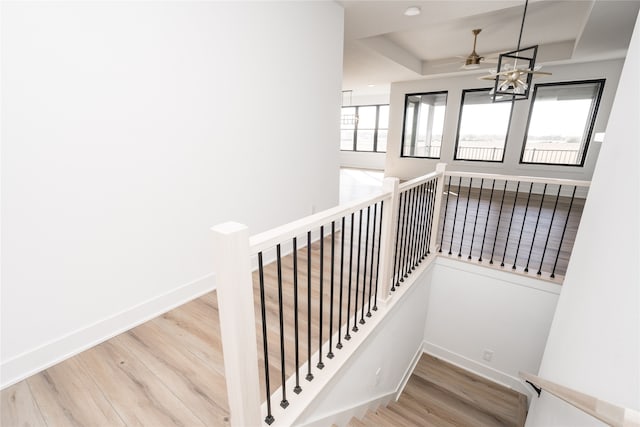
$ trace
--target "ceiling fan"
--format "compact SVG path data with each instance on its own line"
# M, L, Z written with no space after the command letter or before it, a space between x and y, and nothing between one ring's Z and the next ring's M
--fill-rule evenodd
M479 68L481 61L485 59L485 58L477 54L476 50L477 38L478 34L483 30L481 29L473 29L472 32L474 36L473 49L471 53L465 58L465 64L460 68L465 69L475 69Z

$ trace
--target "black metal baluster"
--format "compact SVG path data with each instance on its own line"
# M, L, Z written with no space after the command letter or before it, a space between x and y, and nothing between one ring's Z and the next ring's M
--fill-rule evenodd
M312 264L311 235L311 231L307 231L307 303L308 301L307 310L307 334L308 356L308 372L306 376L306 381L312 381L314 377L311 371L311 356L312 352L311 343L311 329L312 319L311 315L312 311L311 294L312 280L311 268Z
M448 254L448 255L452 255L452 248L455 230L457 216L458 206L461 190L461 185L462 177L459 177L458 190L457 196L456 199L456 204L454 214L452 232L451 237L450 248Z
M447 217L448 205L449 198L451 185L451 181L452 177L450 175L449 178L447 190L447 195L444 210L444 216L443 220L441 238L439 250L439 253L442 253L442 248L444 244L444 239L445 233L444 235L446 221ZM440 212L435 213L434 211L434 215L440 215ZM438 197L443 197L440 195L435 195ZM443 178L444 180L444 175Z
M412 236L411 236L414 219L415 202L414 193L414 188L407 190L408 198L408 207L406 215L407 215L405 227L404 246L403 270L403 274L401 280L402 283L404 278L408 277L411 269L409 260L411 243Z
M376 244L376 229L377 225L376 221L377 215L377 209L378 203L374 204L373 217L372 243L371 246L371 261L369 281L368 306L366 316L371 318L371 301L373 280L374 270L375 248Z
M427 256L431 253L430 251L431 247L430 245L433 233L433 221L436 214L435 210L435 206L437 183L437 178L430 181L428 197L428 218L427 225L428 229L427 238L425 244L425 253Z
M415 188L414 198L415 200L413 235L411 241L411 260L410 271L414 270L418 264L418 250L421 237L420 231L421 219L422 211L423 211L421 203L422 198L421 195L421 185Z
M364 258L363 279L362 300L362 304L360 324L364 324L365 322L364 318L365 310L366 283L367 276L368 258L369 229L370 225L370 205L367 208L367 216L365 237Z
M536 274L541 276L542 271L541 271L543 264L544 258L546 254L546 251L550 236L555 215L562 187L562 185L559 185L553 210L551 220L550 222L546 239L539 268Z
M413 264L412 256L413 254L413 243L415 240L416 209L417 200L416 196L416 192L417 188L415 186L410 190L411 194L410 200L411 208L409 212L408 227L406 239L405 274L405 278L409 276L412 270Z
M361 259L362 227L362 219L363 211L364 210L360 209L359 214L358 237L357 259L356 270L355 291L354 298L355 296L354 309L354 323L352 329L353 332L358 332L359 329L357 325L358 305L359 283L359 279Z
M407 199L409 194L405 191L406 192L401 193L402 205L402 214L401 212L402 222L401 220L402 226L400 232L399 245L397 249L398 253L398 267L397 274L398 280L395 281L395 285L397 288L402 280L402 257L403 253L404 241L404 232L406 220L406 211L408 203ZM395 290L393 286L391 290Z
M324 364L322 361L323 328L323 303L324 297L323 290L324 268L324 226L320 226L320 254L319 265L320 269L319 274L319 348L318 355L319 357L317 365L316 365L318 369L324 369Z
M422 234L421 244L420 245L418 255L419 253L419 263L426 257L427 253L427 247L426 243L428 240L428 235L429 231L428 224L428 220L430 213L429 205L430 203L430 189L431 181L424 183L423 192L423 221L421 234Z
M547 184L545 183L543 191L542 197L536 222L532 239L531 246L526 266L525 267L524 272L528 272L528 269L531 257L534 244L536 235L543 206L545 194L546 194Z
M293 237L293 274L294 296L294 313L295 357L295 367L296 365L295 378L296 384L293 391L298 395L302 390L300 386L299 375L299 330L298 307L298 276L297 253L297 237Z
M529 191L526 204L525 209L521 231L519 236L518 243L516 249L516 253L514 258L514 262L512 267L515 271L516 267L517 259L521 243L523 233L526 222L526 219L529 205L531 197L532 191L533 181L530 185Z
M402 215L401 215L403 204L403 193L400 193L399 197L398 212L398 219L397 224L395 244L394 259L394 264L392 277L392 281L391 292L395 291L396 277L396 273L398 268L399 260L399 246L401 225L401 221Z
M481 186L479 191L478 202L476 208L476 210L474 224L472 235L471 245L470 250L468 257L469 260L473 259L472 258L472 252L475 235L478 217L479 212L479 208L482 195L483 187L483 183L484 179L481 179ZM481 254L480 257L481 259Z
M281 365L281 379L282 399L280 403L281 408L285 408L289 406L289 402L286 398L286 385L285 360L284 329L283 301L282 292L282 279L281 256L281 245L277 244L276 248L277 252L277 272L278 294L279 325L280 339Z
M266 314L264 283L263 254L260 251L258 254L259 274L260 300L262 325L263 345L264 366L265 372L265 387L266 393L267 415L265 418L265 422L269 425L274 422L274 417L272 416L271 403L269 368L268 343L267 335Z
M472 182L473 178L470 178L467 197L465 208L465 212L463 222L463 227L461 236L461 240L459 250L458 257L461 257L462 253L462 249L464 238L465 233L467 216L468 212L468 208L470 203L470 195L472 186Z
M332 359L334 355L332 351L333 347L333 329L334 307L334 270L335 256L334 258L335 250L335 221L332 221L331 226L331 257L330 276L331 274L330 283L330 310L329 333L329 351L326 358Z
M399 269L398 274L399 279L396 286L400 286L400 283L404 281L406 251L407 229L407 225L409 221L409 212L411 207L410 190L406 190L404 193L403 225L403 227L401 234L400 255Z
M493 264L493 260L496 246L499 227L501 220L501 215L503 210L504 200L505 200L506 192L508 181L505 181L505 183L502 196L501 201L496 228L496 232L494 238L493 246L492 251L490 262L490 264Z
M501 267L503 267L508 247L508 243L510 238L510 233L514 216L518 196L520 181L518 181L515 195L514 199L513 208L511 214L507 235L504 251L502 260L501 265ZM506 191L506 186L505 188L505 193Z
M378 246L377 256L376 271L376 279L375 284L374 303L373 310L377 312L377 299L379 271L380 262L381 242L382 229L383 209L384 201L380 201L380 216L379 223Z
M338 328L338 341L336 345L337 350L343 347L341 340L342 339L341 332L342 319L343 303L343 281L344 259L344 245L346 229L345 226L345 218L344 215L341 219L341 243L340 266L340 289L339 293Z
M415 228L417 220L416 215L417 198L416 195L417 191L417 187L413 187L410 191L411 195L410 202L411 200L411 208L409 214L408 230L407 234L406 245L405 268L405 277L407 277L411 272L413 268L413 248L416 237L416 233Z
M348 301L347 306L347 314L346 331L345 340L351 340L350 331L350 316L351 300L352 278L352 274L353 270L352 266L353 260L353 251L354 217L355 215L352 211L351 215L350 234L350 248L349 265L348 288L348 292L347 296Z
M427 211L426 204L426 190L427 182L420 185L418 193L419 193L419 200L418 204L419 208L417 234L418 232L418 238L416 242L414 260L415 258L415 264L416 266L420 264L423 258L422 250L424 246L424 241L426 238L426 226L425 228Z
M427 225L426 223L427 231L427 238L424 244L424 251L425 259L431 252L431 239L433 235L433 204L435 199L432 195L435 193L435 189L434 184L435 180L432 179L427 187Z
M490 199L487 211L487 213L484 230L480 253L479 262L482 262L483 251L488 227L488 224L490 213L492 202L492 198L494 193L495 183L495 179L492 180L492 185L490 195Z
M552 272L550 276L551 278L555 278L555 272L561 249L567 227L569 220L576 192L577 186L574 186L566 219L563 229L559 244L557 253Z

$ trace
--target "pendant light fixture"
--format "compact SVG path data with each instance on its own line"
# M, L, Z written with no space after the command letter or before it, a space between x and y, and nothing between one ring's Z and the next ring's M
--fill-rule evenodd
M534 75L551 75L551 73L537 71L540 67L535 66L538 45L524 48L520 48L525 19L529 0L525 0L525 5L520 30L517 46L516 50L504 53L499 55L497 71L493 71L488 75L479 78L483 80L494 80L494 87L491 92L493 102L498 102L522 100L528 99L531 86L532 79Z

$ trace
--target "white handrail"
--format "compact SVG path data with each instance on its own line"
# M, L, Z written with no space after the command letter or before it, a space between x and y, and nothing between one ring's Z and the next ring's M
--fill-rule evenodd
M450 171L446 170L445 176L452 176L468 178L481 178L490 180L492 179L504 181L515 181L546 184L554 184L567 186L590 187L591 181L574 180L555 178L525 176L507 175L480 173L456 171Z
M442 176L442 172L435 171L428 174L414 178L408 181L404 182L399 185L399 191L406 191L410 189L418 186L438 176Z
M303 218L252 236L250 238L250 249L251 255L255 255L289 239L304 234L313 229L339 219L346 215L372 205L381 201L388 201L392 197L390 192L381 191L377 195L358 200L351 203L335 207Z
M618 427L636 427L640 426L640 412L627 408L622 407L550 381L531 374L520 372L519 374L522 379L536 385L542 389L552 394L562 400L605 423Z

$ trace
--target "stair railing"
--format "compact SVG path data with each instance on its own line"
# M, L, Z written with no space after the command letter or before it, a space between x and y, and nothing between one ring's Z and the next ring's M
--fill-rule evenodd
M619 406L603 400L556 383L531 374L520 372L520 377L535 388L539 396L541 391L546 391L573 406L603 422L611 426L618 427L640 427L640 412Z
M284 425L297 418L346 359L385 314L397 289L431 252L434 246L440 199L443 183L444 164L437 171L401 184L397 178L386 178L380 193L360 201L330 209L251 237L246 226L234 222L213 227L217 292L230 413L231 426Z
M394 303L394 295L401 294L436 256L455 256L480 263L511 265L510 270L536 271L554 276L560 259L566 264L568 249L563 247L566 231L575 232L580 217L573 208L579 196L585 196L589 182L445 171L445 164L438 164L435 172L400 184L398 178L386 178L381 192L365 199L333 208L251 237L246 226L228 223L214 227L214 256L223 353L232 426L287 425L295 421L386 314Z
M582 213L578 205L583 204L590 185L588 181L447 171L445 177L443 219L438 232L439 254L494 265L524 273L535 272L538 277L553 279L565 273L572 247L572 239L567 239L568 235L574 236Z

